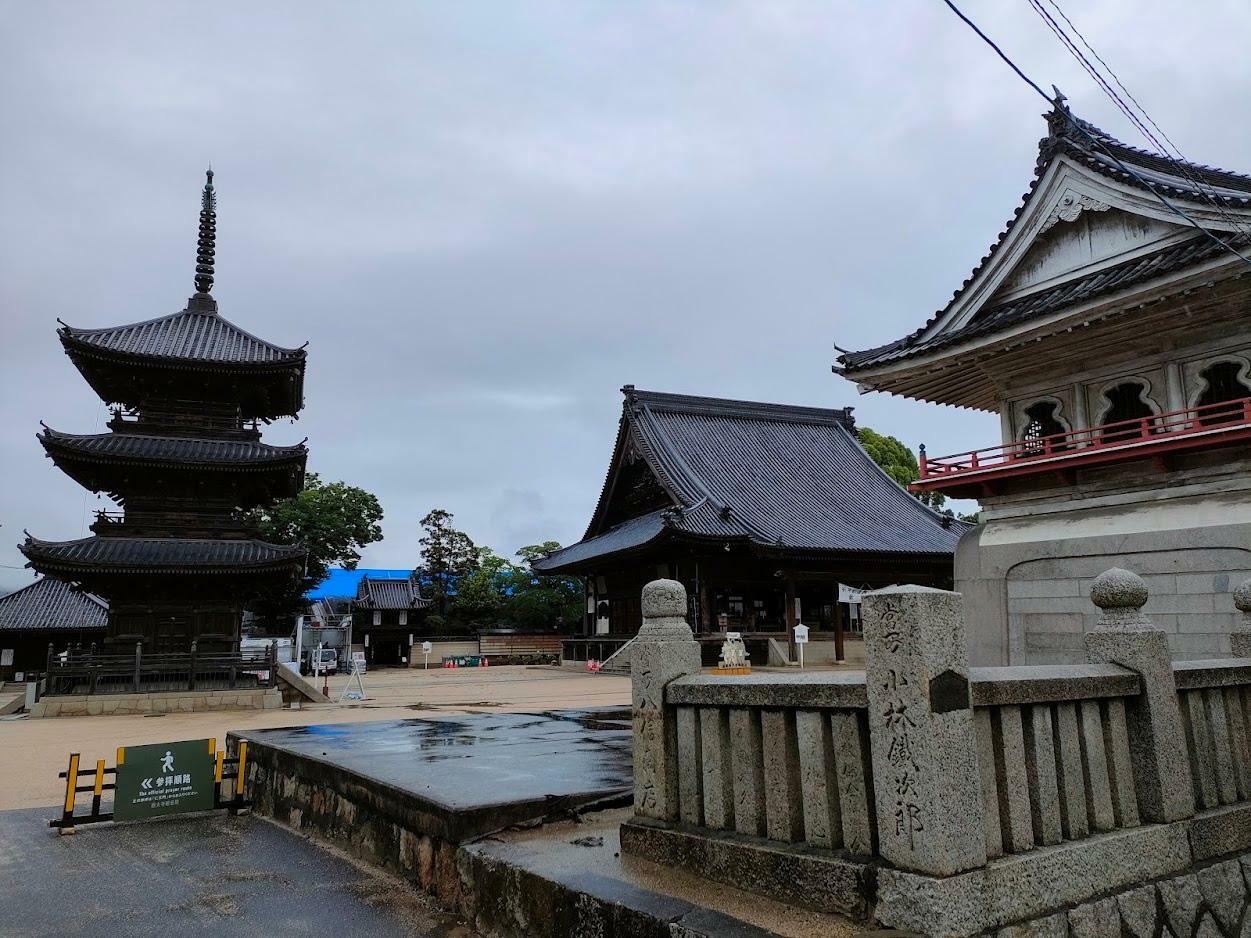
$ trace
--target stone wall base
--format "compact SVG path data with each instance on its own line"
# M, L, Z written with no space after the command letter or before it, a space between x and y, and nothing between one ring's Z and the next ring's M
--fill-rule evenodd
M161 692L157 693L57 696L45 697L36 703L29 715L33 717L55 717L239 710L281 709L282 694L278 687L228 690Z
M640 818L622 824L621 852L682 869L697 870L703 876L793 904L938 938L1054 936L1058 938L1246 938L1251 932L1251 806L1243 804L1210 811L1192 819L1116 831L996 859L984 867L953 876L937 877L905 872L875 861L842 853Z
M620 825L621 852L665 865L699 872L701 876L795 905L867 919L874 904L877 865L864 858L778 843L727 832L689 831L664 822L637 817Z

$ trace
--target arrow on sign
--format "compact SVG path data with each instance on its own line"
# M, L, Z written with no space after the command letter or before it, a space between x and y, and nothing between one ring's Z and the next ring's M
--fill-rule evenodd
M141 783L141 788L146 789L152 789L152 778L145 778Z

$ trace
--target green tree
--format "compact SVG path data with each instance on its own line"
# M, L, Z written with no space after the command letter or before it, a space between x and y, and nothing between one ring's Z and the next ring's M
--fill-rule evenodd
M304 545L308 552L305 577L286 590L258 597L253 610L263 617L278 619L299 614L304 606L303 594L327 577L331 565L353 570L359 562L361 549L368 544L381 540L383 511L377 497L361 488L339 482L323 483L317 473L308 472L303 490L295 496L249 512L245 519L255 525L263 539L275 543Z
M420 538L422 567L428 579L432 597L437 601L440 614L446 616L448 611L448 597L455 588L458 580L470 574L478 567L480 550L468 535L451 526L455 516L444 509L436 508L429 512L420 522L425 534Z
M453 608L457 617L480 627L491 627L497 625L505 610L507 603L507 589L512 579L512 565L489 548L479 548L476 568L459 579L456 585L456 594Z
M580 578L554 575L544 575L535 571L533 564L561 546L557 541L546 541L541 544L523 546L515 552L521 563L513 567L512 582L508 605L508 617L516 627L541 631L571 626L580 621L585 611L585 595L584 586Z
M919 463L913 452L896 437L880 434L867 427L858 428L858 436L861 445L875 462L898 483L905 488L919 478ZM936 492L911 493L929 507L940 509L946 501L946 496Z

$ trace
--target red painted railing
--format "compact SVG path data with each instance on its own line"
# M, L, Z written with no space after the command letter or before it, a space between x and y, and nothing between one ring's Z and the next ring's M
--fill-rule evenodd
M1029 439L944 457L930 458L921 452L918 485L978 473L991 473L1010 468L1023 468L1030 463L1047 463L1130 450L1134 451L1158 445L1172 445L1190 438L1215 437L1251 428L1251 397L1195 407Z

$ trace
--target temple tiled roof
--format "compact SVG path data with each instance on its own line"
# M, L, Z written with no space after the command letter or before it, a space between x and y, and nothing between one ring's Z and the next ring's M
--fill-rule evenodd
M1245 211L1251 207L1251 177L1181 159L1175 163L1163 155L1125 144L1094 125L1075 116L1061 101L1047 117L1049 134L1040 141L1034 176L1019 205L997 238L948 302L917 330L897 340L867 350L841 352L836 368L854 380L859 371L907 358L1034 318L1071 304L1211 260L1224 250L1196 230L1196 238L1093 274L1041 294L979 311L975 318L955 333L932 335L929 331L955 306L999 252L1034 197L1046 171L1061 155L1114 182L1148 192L1152 190L1169 199L1204 205L1216 204L1226 211ZM1249 242L1240 235L1221 234L1230 245L1244 249Z
M401 579L365 577L360 580L354 605L364 608L381 610L388 609L424 609L433 605L433 600L422 598L419 586L412 577Z
M270 464L305 460L308 450L302 443L292 446L275 446L252 440L222 440L151 436L115 433L84 435L68 434L46 428L38 437L48 452L89 459L118 459L134 462L207 464L220 468L264 468Z
M107 622L107 603L91 594L75 590L66 582L51 577L42 577L31 584L0 598L0 631L105 629Z
M839 360L849 376L856 370L903 359L944 348L1021 323L1037 319L1071 306L1215 259L1226 251L1201 234L1186 241L1026 296L1001 303L980 311L976 317L960 329L938 334L926 341L917 341L916 334L876 348L844 354ZM1251 237L1230 235L1226 240L1232 246L1244 251L1251 244Z
M27 541L19 547L34 567L42 571L72 572L90 570L97 571L199 573L233 572L301 564L307 553L303 547L276 545L253 539L217 539L93 537L61 542L45 541L28 536Z
M279 365L302 363L306 356L305 350L280 347L254 336L220 316L212 299L206 298L195 308L141 322L108 328L86 329L64 325L60 331L63 343L69 348L76 346L90 350L136 357L215 365Z
M584 541L561 550L535 565L538 570L552 571L614 553L639 548L667 536L746 542L773 551L808 553L838 552L950 556L965 526L924 506L879 468L855 440L850 410L831 410L654 393L626 387L622 429L612 470ZM647 513L607 528L603 524L614 475L627 441L638 451L674 503L672 507Z

